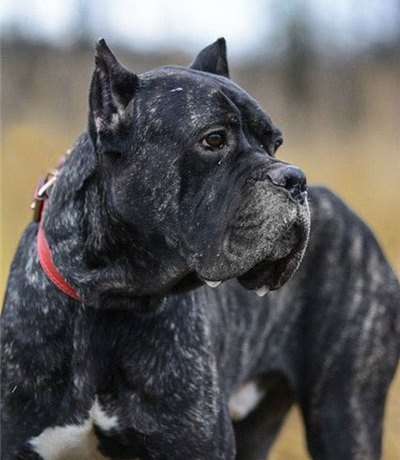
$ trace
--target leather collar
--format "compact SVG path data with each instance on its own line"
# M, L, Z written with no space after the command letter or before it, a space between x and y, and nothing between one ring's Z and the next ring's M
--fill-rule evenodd
M45 235L42 218L44 208L50 192L64 164L65 160L69 153L68 151L57 166L57 169L49 173L45 179L41 178L38 183L31 206L33 213L33 220L38 223L37 244L37 250L40 263L43 270L56 287L61 291L70 297L80 302L84 302L81 296L62 275L57 268L53 260L50 247Z

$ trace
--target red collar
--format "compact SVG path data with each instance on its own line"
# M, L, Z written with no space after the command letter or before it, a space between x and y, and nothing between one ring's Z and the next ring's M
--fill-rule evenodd
M61 274L58 270L54 263L49 245L45 236L42 223L41 221L39 225L37 237L37 248L39 260L43 270L56 287L70 297L82 303L82 298L79 294L68 282Z
M37 250L40 263L43 270L56 287L70 297L82 303L83 300L79 293L67 281L58 270L54 263L51 252L43 227L42 216L44 205L48 197L49 192L56 179L63 164L58 167L56 171L49 174L44 181L40 180L36 189L33 203L32 203L31 207L34 213L33 220L39 223L37 238Z

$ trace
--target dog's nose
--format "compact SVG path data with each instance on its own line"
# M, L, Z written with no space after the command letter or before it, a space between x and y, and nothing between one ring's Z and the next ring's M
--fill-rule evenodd
M306 177L302 170L296 166L284 164L276 164L268 171L267 175L274 185L285 188L290 194L292 198L302 204L304 203L307 189L306 181Z

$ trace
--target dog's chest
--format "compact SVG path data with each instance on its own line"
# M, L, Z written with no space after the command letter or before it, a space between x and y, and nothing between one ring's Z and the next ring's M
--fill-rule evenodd
M37 453L45 460L97 460L109 458L102 455L97 449L98 441L94 431L94 425L105 433L119 428L118 416L106 413L99 403L96 399L86 418L79 423L48 427L37 436L30 439L29 443L32 449Z
M259 386L257 381L250 381L243 384L236 392L231 395L229 402L229 411L231 418L235 421L239 421L245 418L252 410L256 408L262 399L265 395L266 391Z

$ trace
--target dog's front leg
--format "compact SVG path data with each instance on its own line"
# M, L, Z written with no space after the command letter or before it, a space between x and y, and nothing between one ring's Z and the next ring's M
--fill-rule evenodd
M96 433L98 440L98 448L102 455L115 460L124 458L128 459L157 460L233 460L235 456L235 446L232 425L225 408L221 408L216 417L210 415L208 408L196 415L197 423L193 419L190 408L181 408L168 416L168 422L164 421L164 414L159 413L159 425L151 434L140 432L132 428L126 428L115 431L103 432L97 428Z

